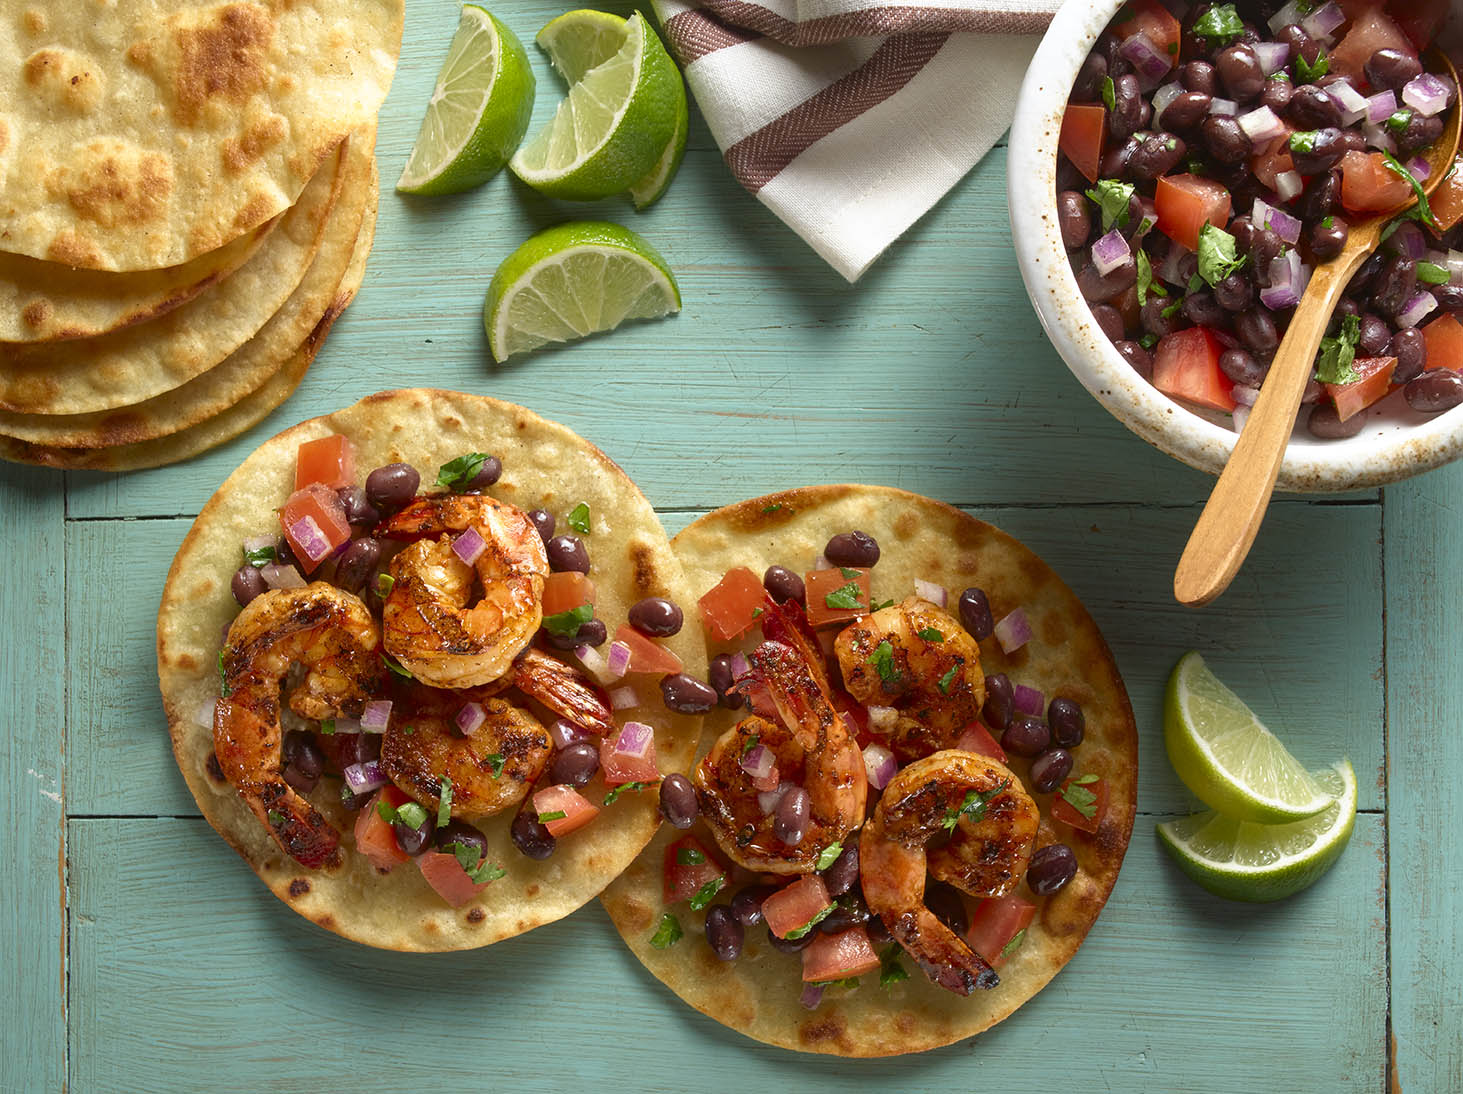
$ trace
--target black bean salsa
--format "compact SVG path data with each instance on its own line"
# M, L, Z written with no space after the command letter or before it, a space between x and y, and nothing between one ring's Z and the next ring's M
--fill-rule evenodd
M1127 362L1161 391L1192 406L1232 415L1240 429L1314 267L1341 254L1351 222L1402 205L1430 176L1423 150L1440 138L1458 92L1450 78L1425 70L1425 54L1449 15L1448 0L1243 0L1221 4L1168 0L1131 0L1118 11L1078 71L1062 124L1057 179L1058 224L1079 284L1098 324ZM1342 438L1361 432L1366 408L1399 387L1412 410L1432 415L1463 403L1463 172L1456 163L1439 189L1388 224L1382 246L1351 279L1322 344L1301 412L1313 437Z

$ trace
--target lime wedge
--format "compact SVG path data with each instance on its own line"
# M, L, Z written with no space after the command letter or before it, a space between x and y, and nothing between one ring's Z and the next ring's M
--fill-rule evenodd
M657 201L668 187L680 165L685 153L689 126L689 112L683 86L677 105L676 127L672 138L663 151L654 169L644 178L630 187L629 194L637 210L644 210Z
M524 47L510 30L479 5L465 4L420 130L396 188L400 192L430 195L455 193L480 185L502 168L522 140L530 122L536 83Z
M1334 796L1322 789L1300 763L1239 698L1212 674L1197 651L1183 656L1169 678L1165 699L1164 736L1170 761L1182 781L1206 805L1230 817L1265 824L1278 824L1312 816L1330 804Z
M535 39L536 44L546 52L553 67L570 86L579 82L589 71L610 59L624 47L628 31L628 20L612 13L590 9L582 9L568 12L552 20L540 30Z
M498 361L552 342L565 342L614 328L627 319L657 318L680 310L679 287L661 255L639 235L609 222L579 221L555 226L530 238L500 264L489 287L483 316L492 354Z
M1228 899L1252 902L1269 902L1295 894L1315 882L1335 861L1351 837L1357 806L1357 784L1350 761L1343 759L1330 769L1315 773L1314 781L1333 795L1332 803L1313 817L1285 824L1265 825L1245 822L1208 812L1158 824L1157 835L1184 872L1209 891Z
M510 167L526 184L549 196L577 200L597 200L627 190L653 171L674 135L677 98L684 98L684 85L677 67L638 11L624 22L624 39L618 50L574 79L553 120L536 134L511 158ZM568 74L591 61L607 48L601 40L611 25L600 18L590 27L595 43L579 44L575 21L565 23L548 40L562 52L554 63Z

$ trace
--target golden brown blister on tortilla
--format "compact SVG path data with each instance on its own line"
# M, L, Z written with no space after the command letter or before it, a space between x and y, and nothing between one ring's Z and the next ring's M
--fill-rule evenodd
M221 631L237 611L228 587L246 537L272 531L270 514L292 490L296 449L305 441L340 432L353 440L359 473L396 460L414 464L429 484L438 466L471 450L498 455L504 474L490 492L525 509L543 507L562 515L581 501L589 506L592 531L586 538L597 595L596 614L613 629L635 601L652 594L687 603L685 577L649 502L616 464L582 437L523 408L489 398L429 389L382 392L334 414L304 422L265 443L226 480L195 521L171 568L158 617L159 675L176 761L205 816L284 902L322 927L371 945L398 950L451 950L487 945L565 916L599 893L651 839L659 820L655 791L625 793L587 826L561 839L553 856L539 863L514 850L508 832L512 811L482 821L490 859L508 871L465 907L453 909L436 894L411 862L380 876L360 854L348 853L346 867L334 875L305 870L286 856L229 785L216 777L211 729L202 726L199 713L219 693L216 660ZM685 768L699 739L701 718L669 713L652 681L637 682L646 704L620 714L654 725L658 758L665 771ZM342 830L344 847L352 848L351 821L338 799L339 780L325 779L309 797ZM694 627L665 641L684 660L688 672L705 678L705 645ZM597 778L584 793L598 805L604 792Z
M763 926L748 929L742 957L732 963L719 960L704 940L704 914L662 905L663 850L682 833L666 828L601 898L626 943L650 972L695 1009L758 1041L800 1051L866 1057L924 1051L976 1034L1007 1017L1046 984L1076 952L1112 890L1130 836L1136 808L1137 738L1131 707L1113 657L1089 613L1043 561L1010 535L942 503L893 488L856 485L808 487L739 502L700 517L672 540L695 598L704 594L733 566L747 566L760 576L772 563L807 572L832 535L859 528L876 538L882 554L871 575L875 602L911 596L916 578L944 585L953 599L972 584L986 590L996 619L1021 606L1035 632L1031 641L1007 657L992 638L981 643L983 669L1081 704L1086 718L1086 739L1075 749L1076 771L1101 775L1109 786L1109 806L1094 836L1049 821L1050 795L1035 795L1044 817L1037 845L1066 841L1078 855L1079 873L1053 897L1036 897L1023 884L1017 893L1039 907L1022 943L999 968L1000 986L964 998L931 985L904 955L910 979L881 989L877 972L864 975L855 989L831 988L813 1012L801 1007L801 959L771 949ZM662 913L676 914L686 937L663 951L649 945ZM748 712L719 709L708 716L698 756L724 731ZM1030 763L1013 756L1009 765L1024 781ZM711 644L710 655L734 647Z

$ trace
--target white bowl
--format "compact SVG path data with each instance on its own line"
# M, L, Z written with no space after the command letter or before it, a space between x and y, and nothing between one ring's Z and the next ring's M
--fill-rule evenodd
M1051 24L1022 83L1009 143L1008 195L1014 244L1022 276L1046 333L1071 371L1108 411L1144 440L1195 468L1218 475L1238 436L1226 415L1208 417L1171 400L1132 370L1098 327L1079 289L1058 230L1055 185L1058 137L1065 104L1080 65L1123 0L1066 0ZM1278 478L1278 489L1302 492L1328 492L1380 485L1426 471L1463 455L1463 406L1433 417L1411 411L1398 391L1369 409L1366 427L1351 439L1325 441L1314 439L1299 425L1290 442Z

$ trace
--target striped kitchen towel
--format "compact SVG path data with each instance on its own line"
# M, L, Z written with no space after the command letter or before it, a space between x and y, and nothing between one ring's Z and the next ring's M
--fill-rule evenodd
M734 176L851 282L857 279L874 260L980 160L1010 124L1018 87L1039 38L1061 0L934 0L936 7L869 0L653 0L667 40Z

